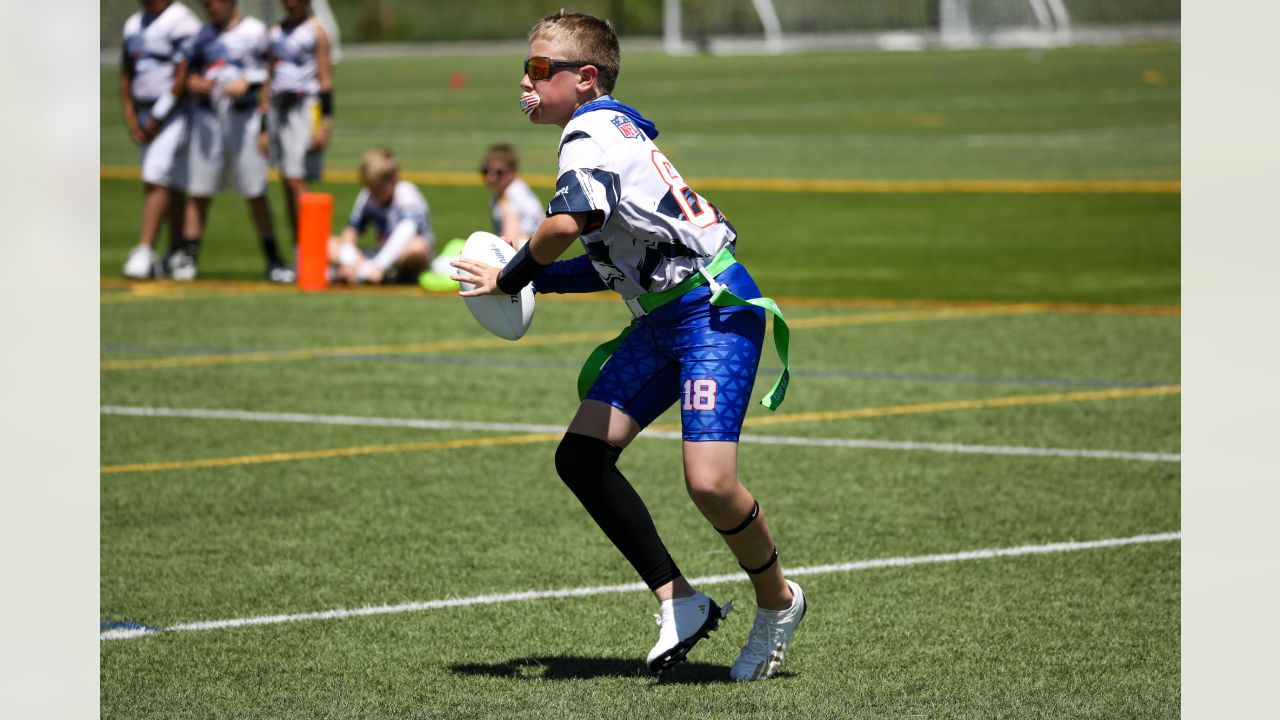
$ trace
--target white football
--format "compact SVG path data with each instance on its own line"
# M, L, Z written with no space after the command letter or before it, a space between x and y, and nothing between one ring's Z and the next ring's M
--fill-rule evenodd
M517 340L527 332L534 314L535 303L532 285L527 285L516 295L487 295L464 298L468 309L478 322L496 336L509 340ZM468 236L459 258L477 261L500 267L505 266L515 252L511 246L499 237L489 232L477 231ZM463 291L475 288L473 284L460 281L459 285Z

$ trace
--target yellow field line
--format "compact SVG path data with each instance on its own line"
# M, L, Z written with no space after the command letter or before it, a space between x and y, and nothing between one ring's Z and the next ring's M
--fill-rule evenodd
M542 433L466 439L352 447L310 451L286 452L232 457L105 466L99 469L101 474L139 473L248 465L393 453L403 453L543 442L561 439L562 433Z
M159 280L156 281L108 283L104 281L101 289L112 291L100 293L100 304L107 304L159 300L209 299L230 296L243 296L269 294L301 294L299 290L291 286L263 282L259 283L247 282L238 283L212 282L188 283Z
M1082 194L1180 194L1180 180L993 180L971 179L939 180L896 180L703 177L693 179L690 183L701 191L825 192L830 193L907 193ZM449 186L482 186L483 182L475 172L436 172L402 171L400 176L409 181L426 185ZM100 178L105 179L140 179L139 168L132 166L100 166ZM343 169L325 170L324 181L338 183L355 183L359 180L356 171ZM523 178L532 186L550 188L556 185L556 177L548 174L524 174ZM270 177L273 181L278 177L272 169Z
M866 309L925 308L960 308L971 307L984 308L1005 307L1026 308L1030 312L1047 312L1081 314L1169 315L1174 316L1180 315L1180 306L1154 306L1080 303L1034 302L968 300L941 301L937 300L905 300L862 298L828 298L789 296L779 296L774 299L785 309L789 307Z
M788 321L789 327L793 329L904 322L923 320L936 320L959 319L997 315L1031 313L1039 311L1034 305L1007 305L1005 306L919 310L852 315L822 316Z
M234 457L105 466L99 469L101 474L139 473L219 467L392 453L432 451L471 447L487 447L556 441L562 437L562 433L539 433L441 441L351 447L325 450L275 453ZM966 400L822 412L796 413L749 419L743 424L750 426L849 419L1031 405L1154 396L1180 393L1180 385L1155 387L1008 397L979 400ZM655 430L674 431L681 429L678 424L650 426Z
M352 355L385 354L401 354L502 347L510 345L511 341L495 338L477 338L417 343L299 349L232 354L197 355L101 362L100 370L108 371L204 366L328 358ZM530 346L606 340L616 335L616 331L598 331L594 332L566 333L521 339L520 343Z
M506 346L511 342L492 338L480 338L420 343L318 348L222 354L178 356L107 361L101 363L100 371L110 371L190 367L329 358L353 355L422 353L443 351L477 349ZM790 321L790 328L808 328L932 320L960 319L1001 314L1035 312L1034 306L1011 306L962 308L879 313L860 315L821 316ZM567 333L521 339L522 346L531 346L607 340L617 334L613 330L582 333Z
M196 283L165 280L134 281L115 278L101 278L100 283L100 304L108 304L157 300L207 299L221 297L239 297L268 294L283 295L307 295L311 293L290 285L283 285L264 281L202 280ZM436 297L455 296L454 292L426 291L414 285L373 285L351 286L336 285L323 292L338 295L347 294L364 296L411 297Z

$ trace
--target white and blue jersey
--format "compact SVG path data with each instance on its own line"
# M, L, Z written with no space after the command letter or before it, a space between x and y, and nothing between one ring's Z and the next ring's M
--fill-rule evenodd
M562 132L557 190L548 207L548 215L567 211L591 215L581 237L590 261L603 284L628 299L672 288L707 264L724 248L734 249L737 232L711 203L692 190L654 142L658 129L633 109L606 96L580 108ZM765 327L764 311L757 307L724 307L712 305L710 288L704 284L636 319L583 397L614 406L645 428L674 403L680 403L683 439L690 441L738 441L758 368ZM553 264L535 284L553 292L594 290L578 273L584 262L578 258ZM745 267L737 263L717 274L717 281L741 297L756 298L761 293Z
M696 193L654 143L656 128L633 109L605 96L580 108L563 130L559 148L559 168L556 191L547 208L547 215L567 212L592 214L580 240L604 284L627 299L672 288L737 239L735 229L711 203Z
M544 217L543 207L537 196L523 179L517 178L511 181L499 197L491 198L491 216L496 234L501 235L503 230L503 215L504 207L511 207L519 218L521 237L531 237L541 223Z
M269 43L266 24L251 16L242 16L240 20L224 30L211 23L204 26L183 47L180 54L189 61L189 72L214 80L220 86L233 79L244 78L251 86L260 85L266 81ZM227 99L230 106L239 109L256 108L260 99L257 92L251 91L240 97ZM216 88L210 99L213 104L219 104L221 93Z
M283 23L272 27L270 33L272 72L271 93L272 97L287 95L306 96L319 94L320 88L316 52L319 21L313 18L309 18L298 24L290 26Z
M394 229L403 222L408 221L413 223L418 234L434 246L434 238L431 224L429 207L425 198L415 185L403 180L397 182L391 202L385 206L378 203L366 187L357 196L348 224L359 232L363 232L371 224L378 234L378 244L383 243Z
M153 15L144 11L136 12L128 18L123 28L122 47L122 66L130 77L130 93L139 109L144 112L159 98L171 89L174 82L174 72L182 45L200 30L201 22L192 10L178 2L173 2L160 13Z

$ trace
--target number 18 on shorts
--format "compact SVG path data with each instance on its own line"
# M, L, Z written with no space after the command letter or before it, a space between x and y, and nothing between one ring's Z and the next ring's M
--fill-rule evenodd
M683 385L683 397L682 410L707 411L714 411L716 407L716 393L718 384L714 378L701 378L695 379L691 378L686 380Z

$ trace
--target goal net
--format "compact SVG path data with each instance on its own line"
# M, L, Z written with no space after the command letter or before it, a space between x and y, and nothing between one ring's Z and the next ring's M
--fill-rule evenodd
M983 47L1038 47L1080 44L1113 44L1142 41L1180 41L1180 0L907 0L664 0L664 47L670 52L775 52L851 48L874 48L894 50Z

